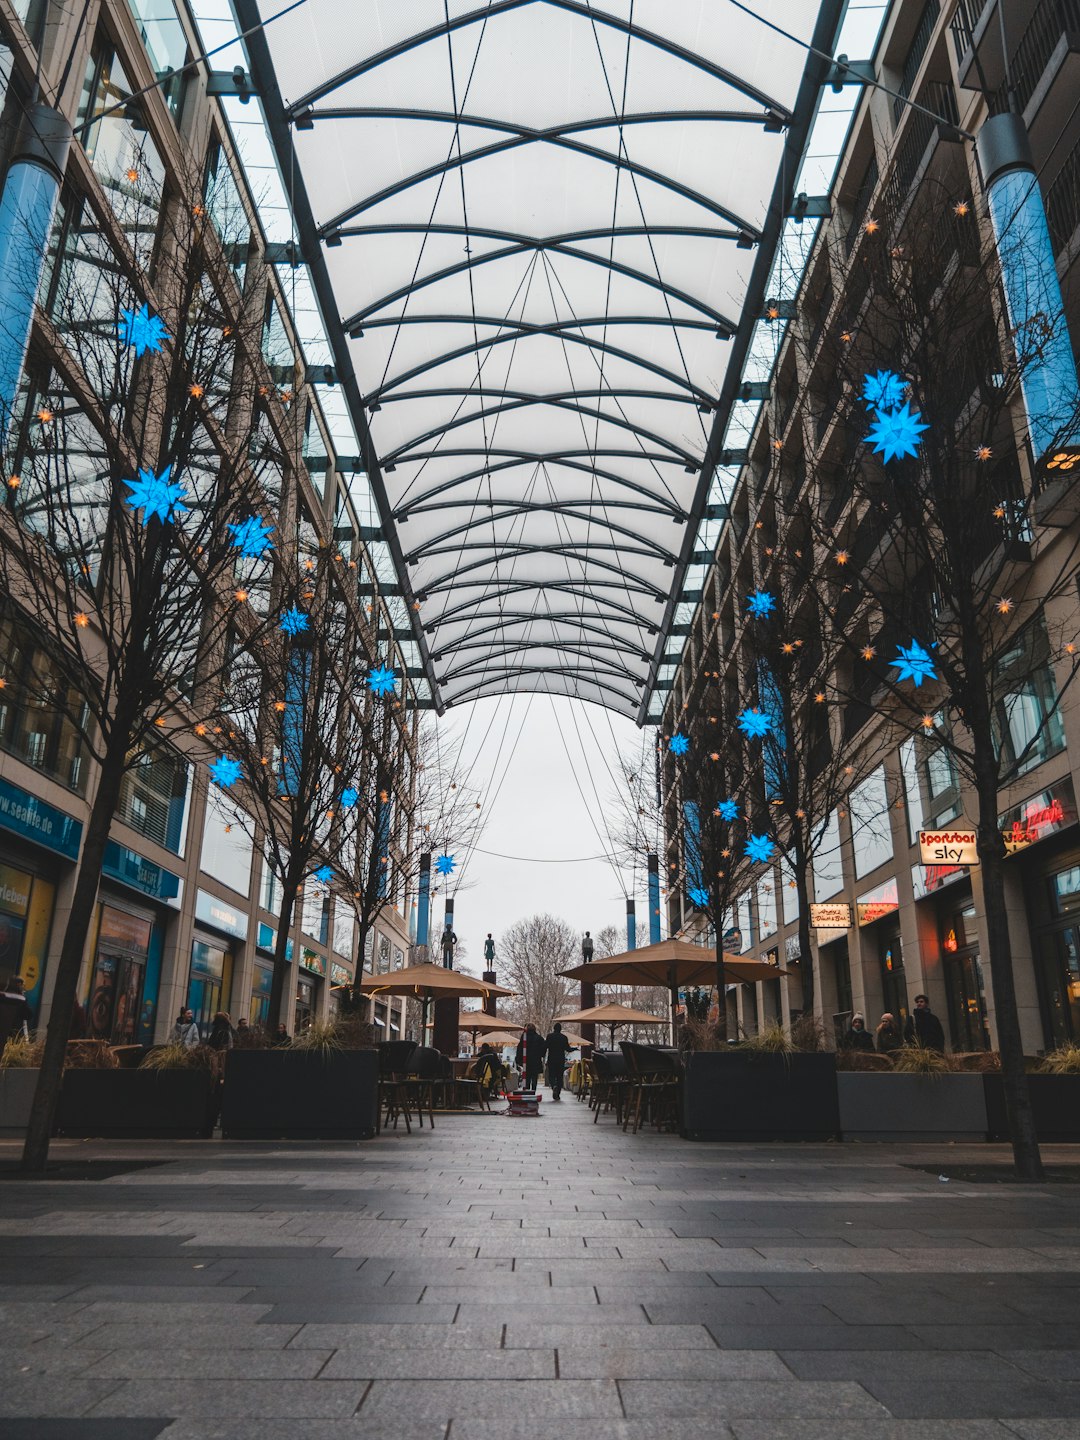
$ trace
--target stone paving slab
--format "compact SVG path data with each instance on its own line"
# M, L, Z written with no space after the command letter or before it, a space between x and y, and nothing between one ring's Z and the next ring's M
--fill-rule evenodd
M1078 1440L1080 1428L1080 1185L939 1184L938 1171L1008 1161L1004 1147L695 1145L645 1131L634 1138L569 1101L528 1127L466 1114L363 1144L258 1145L56 1142L55 1158L80 1161L59 1180L0 1185L0 1432L5 1440L512 1440L534 1440L540 1428L583 1429L591 1440L942 1440ZM1063 1148L1046 1158L1060 1165L1077 1153Z

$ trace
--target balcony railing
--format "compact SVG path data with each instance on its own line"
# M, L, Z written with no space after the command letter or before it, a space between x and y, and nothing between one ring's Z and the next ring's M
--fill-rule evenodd
M957 11L950 26L957 63L962 62L965 55L973 48L975 28L989 0L958 0Z
M1080 35L1080 0L1041 0L1011 58L1010 65L1015 108L1022 113L1032 98L1064 34ZM1004 84L994 97L992 107L997 114L1009 108L1008 86Z
M898 89L898 94L893 103L894 123L899 124L905 108L904 101L911 93L940 15L940 0L928 0L925 5L905 60Z
M1065 249L1080 223L1080 144L1071 153L1049 187L1046 197L1047 218L1054 252L1057 256Z
M919 96L919 103L923 108L913 111L893 161L888 186L888 208L895 212L900 206L915 180L928 147L944 127L953 128L959 124L959 116L955 93L950 85L932 81L925 86Z
M878 183L879 174L876 156L871 159L854 201L852 216L845 237L846 254L850 255L867 214L873 195Z

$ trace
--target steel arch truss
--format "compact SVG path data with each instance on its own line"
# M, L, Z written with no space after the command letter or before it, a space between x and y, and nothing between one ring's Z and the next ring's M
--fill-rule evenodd
M796 42L725 0L497 0L456 6L440 0L316 0L279 15L270 0L234 0L296 222L384 533L398 571L436 707L525 688L581 696L642 719L691 565L756 319L762 314L778 242L842 13L844 0L774 0L770 14Z

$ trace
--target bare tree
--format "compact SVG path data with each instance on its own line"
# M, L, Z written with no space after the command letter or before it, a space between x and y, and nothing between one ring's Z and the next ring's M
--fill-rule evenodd
M85 943L90 930L105 849L127 771L174 737L192 745L192 699L218 675L233 602L233 574L243 539L277 500L249 421L260 364L261 329L242 302L199 191L177 189L166 203L152 177L137 164L116 182L117 210L96 212L90 200L68 194L48 283L49 318L39 314L10 447L0 539L5 624L14 643L40 658L20 671L18 702L61 711L79 745L97 761L96 784L55 974L48 1034L23 1157L24 1169L40 1172L46 1160ZM153 280L146 272L146 238L158 236ZM261 576L270 569L269 552L254 563Z
M927 184L905 209L887 187L850 261L837 253L832 264L846 275L847 310L831 317L817 362L832 383L825 414L808 397L806 423L828 439L808 464L807 510L817 547L816 583L847 660L837 673L837 692L872 718L924 735L946 750L974 793L988 945L1011 1140L1018 1174L1038 1179L1042 1170L1025 1074L1004 889L1005 848L999 825L1001 791L1027 768L1054 733L1061 698L1076 676L1075 615L1076 536L1065 528L1035 528L1036 497L1021 481L1026 422L1021 402L1023 383L1062 317L1042 315L1010 332L999 303L997 258L990 247L979 248L972 204ZM1077 416L1057 416L1063 435L1075 433Z
M572 982L561 976L559 972L572 966L578 958L579 936L565 921L549 914L539 914L517 922L499 939L501 978L518 993L516 998L505 1005L505 1012L525 1023L531 1020L542 1033L547 1033L558 1016L575 1008L575 988Z

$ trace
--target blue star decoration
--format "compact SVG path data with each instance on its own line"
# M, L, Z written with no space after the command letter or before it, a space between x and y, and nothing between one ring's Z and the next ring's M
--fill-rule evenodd
M240 551L242 558L260 559L266 551L273 548L268 538L274 527L266 526L260 517L252 515L236 523L227 525L233 536L232 545Z
M872 411L891 411L897 409L904 402L905 383L895 371L880 369L877 373L865 375L862 396L863 400Z
M897 658L891 664L898 670L897 681L911 680L917 689L924 679L937 680L937 674L931 657L914 637L910 646L906 648L899 645Z
M689 739L684 735L677 733L670 738L669 743L669 751L676 756L681 756L686 754L690 747Z
M762 738L772 730L772 720L769 715L757 710L748 709L741 712L738 717L737 722L738 727L748 739Z
M283 614L279 627L280 631L288 635L297 636L309 630L309 616L293 606Z
M328 865L323 865L314 871L314 878L323 884L328 885L332 879L334 873L332 868Z
M745 844L744 853L747 858L756 863L766 863L771 859L775 850L774 842L766 835L757 836L751 835Z
M449 876L453 871L455 867L455 856L444 854L436 858L435 864L435 868L438 874L444 876Z
M728 799L718 803L716 810L716 814L722 819L727 822L733 822L738 818L739 810L738 804L732 799Z
M747 610L750 615L759 618L765 618L771 615L776 607L775 599L771 593L757 589L747 597Z
M241 763L222 755L212 764L208 768L214 783L225 789L231 787L242 775Z
M352 787L346 787L341 794L341 805L343 809L350 809L355 806L359 798L358 791Z
M137 479L123 482L132 490L126 501L132 509L144 511L142 522L145 526L153 516L167 524L180 514L186 513L187 508L182 502L185 493L180 482L172 482L170 478L172 466L168 465L159 476L149 469L140 468Z
M393 693L396 682L396 673L393 668L386 666L376 666L371 669L367 678L367 682L370 692L377 696L385 696Z
M121 344L135 348L136 357L140 357L148 351L159 352L163 341L169 338L160 317L150 314L147 305L143 305L135 309L121 309L118 330Z
M913 457L917 456L921 433L930 428L928 424L921 422L921 414L912 411L907 403L900 408L890 412L876 414L874 426L868 431L867 439L872 445L873 453L882 455L884 463L907 456Z
M693 887L688 890L688 896L695 907L702 909L708 908L709 903L709 894L707 890L702 887Z

